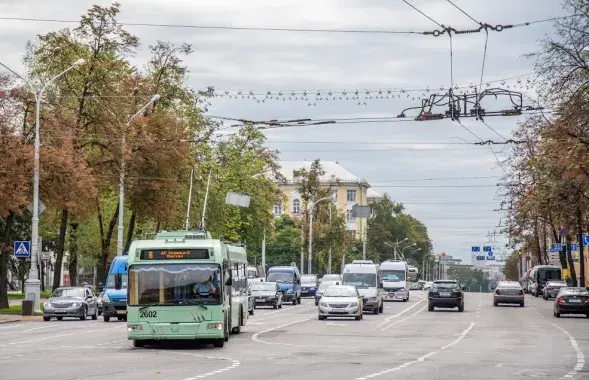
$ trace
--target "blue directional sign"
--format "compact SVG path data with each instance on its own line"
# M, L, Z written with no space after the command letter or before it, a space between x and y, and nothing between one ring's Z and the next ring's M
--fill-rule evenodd
M554 249L557 251L561 251L562 249L562 244L560 243L555 243Z
M14 244L14 256L20 258L26 258L30 257L30 241L15 241Z
M491 255L490 254L487 258L487 260L495 260L495 257Z
M492 247L490 246L484 246L483 249L483 251L487 252L492 251Z
M488 251L488 256L490 257L494 255L493 252L494 251Z
M585 246L589 246L589 235L583 235L583 245Z
M551 248L547 250L547 252L552 253L558 252L559 251L555 248Z
M578 245L576 244L571 244L570 247L571 251L577 251L578 249Z
M480 252L480 246L472 246L471 251L472 252Z
M476 260L479 261L483 261L487 258L484 256L476 256Z

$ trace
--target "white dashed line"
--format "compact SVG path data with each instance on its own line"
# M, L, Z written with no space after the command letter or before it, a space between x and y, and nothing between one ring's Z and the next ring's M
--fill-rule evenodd
M475 324L475 322L471 322L468 328L463 331L457 339L435 351L433 351L420 357L415 360L404 363L396 367L388 369L375 373L370 374L362 377L357 378L354 380L366 380L383 375L403 369L419 362L423 362L428 358L455 345L465 338L467 334L471 331Z
M224 372L229 371L236 368L240 366L240 361L234 359L223 357L214 357L202 355L186 353L185 352L167 351L167 353L183 355L190 356L207 359L212 359L228 361L232 363L226 367L212 371L202 374L187 378L181 380L193 380L205 378L213 375L220 374Z
M43 329L52 328L56 327L63 326L63 324L54 324L52 325L51 325L39 327L27 329L19 329L11 331L5 332L0 332L0 335L12 334L17 333L22 333L30 331L34 331Z
M573 378L578 373L582 371L585 363L585 359L584 355L577 342L574 338L570 333L559 326L555 324L552 325L557 328L565 334L568 338L572 347L576 354L577 362L574 368L564 376L560 378L560 380Z
M291 346L295 344L277 342L270 342L259 339L259 335L266 333L285 327L295 324L305 322L310 320L310 318L299 320L271 328L265 330L257 333L252 336L252 340L256 342L265 344L274 345L280 345Z
M399 316L407 312L417 306L426 299L423 299L417 302L413 305L394 315L388 317L383 320L385 321L382 322L373 329L374 330L376 330L387 324L390 320Z
M427 305L426 305L413 314L402 319L398 321L393 322L390 324L382 328L380 331L384 331L393 326L394 325L401 323L415 316L420 313L427 308Z
M126 327L126 325L120 325L115 327L95 330L89 330L85 332L81 331L65 334L49 336L47 337L28 340L27 341L13 342L5 344L0 344L0 347L4 347L12 345L18 345L30 343L58 338L86 333L97 332L111 330Z

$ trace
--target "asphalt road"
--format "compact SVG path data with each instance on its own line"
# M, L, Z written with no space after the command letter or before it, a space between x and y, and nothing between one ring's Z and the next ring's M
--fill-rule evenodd
M23 322L0 325L0 378L4 380L58 379L62 380L85 379L191 380L213 378L221 380L238 379L278 379L282 380L319 379L357 380L380 379L460 380L465 379L589 379L589 363L585 364L585 355L589 355L589 319L582 317L553 318L551 302L527 296L525 308L513 306L493 307L491 294L466 293L465 312L438 310L428 313L423 292L413 292L409 302L386 303L384 315L365 315L363 321L341 320L319 321L313 300L306 300L299 306L284 305L283 309L257 309L240 335L233 335L223 349L204 345L170 346L136 349L127 341L124 322L80 321Z

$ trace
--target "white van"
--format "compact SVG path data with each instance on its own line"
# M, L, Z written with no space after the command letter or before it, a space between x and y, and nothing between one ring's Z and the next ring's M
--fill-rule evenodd
M401 300L406 303L409 299L409 283L408 279L409 275L409 271L408 264L404 261L388 260L380 264L380 268L383 284L384 300Z
M349 264L345 265L342 277L343 285L348 285L355 286L360 294L363 298L363 311L371 311L376 315L383 313L384 309L382 294L382 289L383 285L378 265L369 260L356 260Z

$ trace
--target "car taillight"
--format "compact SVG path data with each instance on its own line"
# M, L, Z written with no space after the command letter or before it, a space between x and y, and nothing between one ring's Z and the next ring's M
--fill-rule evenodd
M589 303L589 297L586 297L585 302L585 303Z
M564 303L564 299L562 297L558 297L557 302L560 303Z
M495 292L496 295L500 295L501 294L499 290L497 289Z
M524 291L522 290L520 290L519 293L519 295L524 295Z

